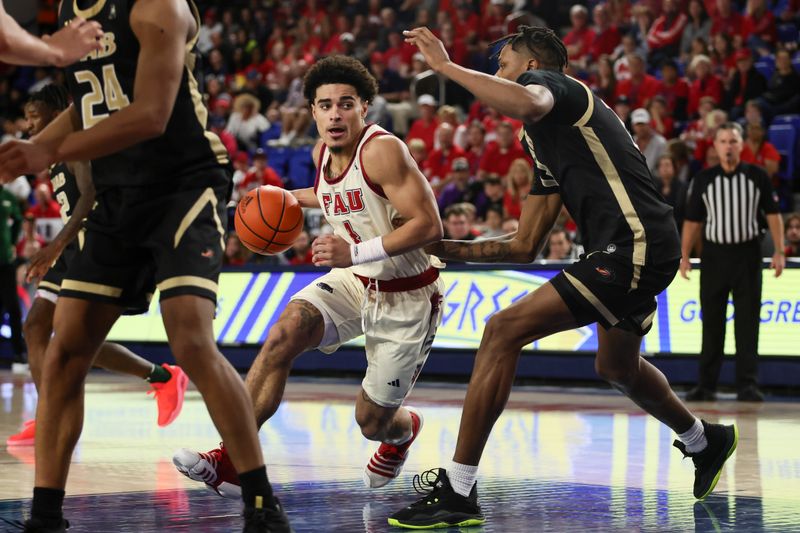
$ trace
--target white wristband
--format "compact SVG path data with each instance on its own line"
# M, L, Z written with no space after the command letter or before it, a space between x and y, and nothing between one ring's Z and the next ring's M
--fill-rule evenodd
M389 257L384 248L382 242L382 237L381 236L350 246L351 259L353 265L358 265L387 259Z

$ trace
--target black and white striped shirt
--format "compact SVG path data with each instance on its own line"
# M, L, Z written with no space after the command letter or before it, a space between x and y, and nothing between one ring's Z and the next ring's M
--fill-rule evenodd
M689 187L685 219L691 221L705 223L704 232L705 240L718 244L736 244L750 241L759 237L761 230L760 220L765 215L779 212L777 201L768 176L762 168L741 162L732 173L726 173L720 165L701 171L692 180Z

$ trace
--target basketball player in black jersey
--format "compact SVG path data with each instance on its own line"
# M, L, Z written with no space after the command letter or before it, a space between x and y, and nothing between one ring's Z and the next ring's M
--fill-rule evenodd
M287 519L274 498L266 474L250 400L239 375L217 349L212 328L224 244L225 208L231 185L231 172L226 150L217 137L205 129L207 115L193 74L200 17L194 4L186 0L67 0L60 5L59 24L79 17L100 23L103 30L102 47L66 69L73 105L30 141L12 141L0 147L0 180L41 170L58 161L91 160L97 203L87 219L84 246L71 261L64 278L54 316L55 335L47 347L37 414L36 471L32 516L25 531L63 531L66 526L61 509L72 450L80 434L83 412L83 383L94 356L118 316L154 287L141 287L142 274L151 274L160 293L161 311L173 355L202 393L210 414L225 443L240 479L245 507L245 531L291 531Z
M458 83L501 113L524 121L522 142L535 161L535 182L522 208L519 229L515 235L482 241L442 241L428 248L430 252L444 259L478 262L528 263L534 260L564 203L574 217L583 238L586 254L537 290L491 317L486 326L467 392L454 459L449 468L428 471L420 479L431 488L428 495L388 519L395 526L421 528L480 524L485 520L477 502L476 468L494 423L503 410L509 396L521 347L550 334L598 322L598 349L595 364L598 374L680 435L675 446L695 461L694 496L704 498L715 486L726 458L734 451L738 437L735 427L709 424L694 417L673 392L662 373L639 355L642 338L651 326L656 307L655 296L667 287L679 268L680 244L671 209L655 189L644 158L617 116L581 82L563 74L568 55L561 40L549 29L521 26L519 32L500 40L499 69L495 77L452 64L441 42L425 27L405 32L406 40L418 47L434 70Z
M54 195L60 205L64 226L48 245L35 253L30 259L27 274L28 283L40 279L37 291L24 325L25 342L28 348L28 357L34 382L38 390L45 350L53 332L53 316L61 284L69 262L82 241L78 236L84 220L91 210L95 197L90 165L84 162L54 164L49 171ZM158 404L158 425L164 427L173 422L180 412L188 379L180 368L165 364L158 367L119 344L105 342L100 349L92 365L114 372L135 376L150 382ZM36 135L69 104L68 94L64 86L48 85L31 95L24 109L30 135ZM22 431L6 440L8 445L31 445L35 435L35 420L25 422ZM135 311L148 308L149 303L144 297Z

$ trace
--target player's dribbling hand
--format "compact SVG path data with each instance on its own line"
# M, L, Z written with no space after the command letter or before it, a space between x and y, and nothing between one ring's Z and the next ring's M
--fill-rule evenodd
M100 40L104 34L99 23L95 21L87 21L79 17L72 20L69 24L53 34L43 38L56 55L55 66L60 67L65 67L77 61L93 51L102 48Z
M691 264L688 258L684 258L682 257L680 261L679 269L681 277L689 281L689 273L692 269Z
M34 143L27 141L13 140L0 145L0 182L5 183L12 181L21 175L35 173L45 169L54 162L55 154L55 147L44 143Z
M315 266L319 266L336 267L340 268L352 266L352 262L350 250L350 244L340 237L332 234L319 236L312 244L312 261Z
M450 60L444 45L427 27L421 27L404 31L405 42L417 46L428 64L434 71L440 71Z

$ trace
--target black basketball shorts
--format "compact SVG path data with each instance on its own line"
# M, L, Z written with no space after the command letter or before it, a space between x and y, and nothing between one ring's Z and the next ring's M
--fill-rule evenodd
M651 328L657 306L655 298L671 283L678 269L679 260L675 259L656 265L634 266L630 259L606 252L593 252L566 268L552 279L551 283L565 302L581 326L596 322L606 329L618 327L643 337Z
M130 308L158 287L161 300L180 295L192 295L204 297L216 302L217 284L222 263L227 222L226 205L230 192L230 172L221 168L155 186L133 187L115 187L98 191L96 205L87 219L84 245L70 262L61 285L60 295L109 303Z

